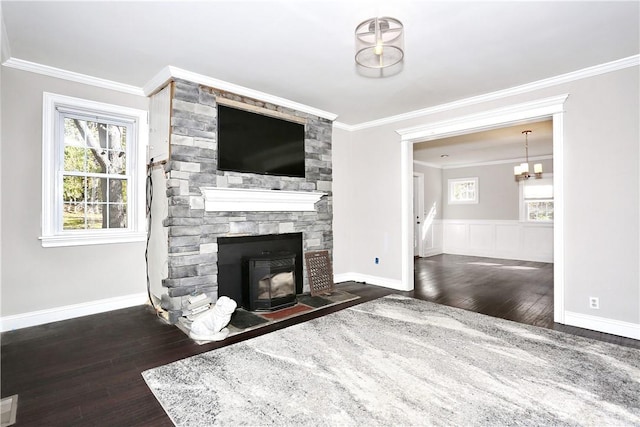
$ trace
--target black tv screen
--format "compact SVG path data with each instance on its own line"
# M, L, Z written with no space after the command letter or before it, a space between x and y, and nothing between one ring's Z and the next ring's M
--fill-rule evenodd
M218 104L218 170L296 177L305 177L305 124L298 123L234 108Z

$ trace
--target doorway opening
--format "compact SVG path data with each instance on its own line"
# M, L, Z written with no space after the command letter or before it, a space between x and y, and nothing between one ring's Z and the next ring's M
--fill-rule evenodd
M507 107L397 131L401 137L402 229L402 281L404 290L413 290L414 286L413 242L414 238L413 191L413 144L448 137L540 120L551 119L553 124L553 132L554 208L553 248L554 276L554 322L564 323L564 235L563 154L563 135L564 103L569 95L562 95Z

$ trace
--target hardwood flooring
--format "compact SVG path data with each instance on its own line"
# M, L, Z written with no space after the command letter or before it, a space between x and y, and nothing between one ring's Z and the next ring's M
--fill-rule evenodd
M336 311L346 307L398 292L390 289L359 283L349 282L339 285L341 289L362 296L359 300L319 310L215 343L200 346L192 342L183 332L157 318L150 307L140 306L3 333L1 349L1 376L2 396L18 395L17 426L172 426L171 422L144 382L140 374L144 370L247 339ZM416 286L414 291L400 293L422 299L534 325L550 328L632 347L640 348L640 341L553 324L552 266L548 264L442 255L416 260Z
M415 290L406 294L415 298L460 308L521 323L547 328L602 341L636 348L640 348L640 341L618 336L555 323L553 319L553 264L522 261L443 254L415 260Z
M532 325L549 328L553 327L553 264L452 255L439 255L415 260L415 288L412 297L441 304L453 306L492 316Z

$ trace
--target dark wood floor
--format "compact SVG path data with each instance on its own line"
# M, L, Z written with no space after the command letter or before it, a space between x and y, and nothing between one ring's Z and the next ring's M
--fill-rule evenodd
M336 311L343 308L397 292L386 288L351 282L339 285L342 289L361 296L360 300L324 309L230 338L222 342L199 346L192 342L183 332L157 318L150 307L141 306L3 333L1 351L1 391L3 397L18 394L17 426L133 426L137 425L168 426L172 424L142 379L141 371L247 339ZM640 341L553 324L552 265L546 264L442 255L416 260L416 289L402 294L534 325L551 328L618 344L640 348ZM476 263L491 263L503 265L486 265Z
M552 329L576 335L629 347L640 348L640 341L618 336L555 323L553 319L553 264L444 254L425 258L415 258L415 286L413 291L405 294L415 298L460 308L521 323Z
M415 260L415 289L411 296L416 298L469 310L526 324L549 328L553 328L553 264L453 255L439 255Z

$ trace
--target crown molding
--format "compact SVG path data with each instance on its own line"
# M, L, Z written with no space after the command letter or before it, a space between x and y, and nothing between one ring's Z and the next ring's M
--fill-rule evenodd
M574 81L640 65L640 54L628 57L549 78L502 90L434 106L384 118L353 125L341 124L340 128L349 131L357 131L369 128L395 123L406 120L431 115L437 113L456 109L538 90Z
M440 168L445 169L455 169L469 167L483 166L487 166L505 164L521 163L526 161L526 158L522 157L520 158L508 159L489 161L470 163L445 165ZM537 161L542 160L548 160L553 159L553 155L544 155L540 156L528 157L529 162Z
M439 169L443 169L443 166L434 163L426 162L414 159L413 162L415 164L428 167Z
M160 89L169 81L175 79L182 79L239 95L244 96L298 111L306 113L333 121L337 118L337 115L283 98L279 97L231 83L172 66L168 66L164 68L145 85L143 89L145 94L148 96Z
M353 125L335 121L337 114L332 113L262 92L171 66L164 67L142 88L19 59L10 57L10 48L4 24L1 30L2 55L9 58L1 64L8 67L126 93L142 96L149 96L166 85L171 80L175 78L184 79L208 86L300 111L333 121L334 128L352 132L362 130L451 110L525 93L640 65L640 55L635 55L568 73L510 88L392 116Z
M437 138L441 138L465 134L471 128L477 131L492 129L507 122L513 124L535 117L550 116L563 110L563 105L569 94L561 95L499 108L439 122L396 130L403 140L414 142L422 142Z
M10 58L1 65L8 67L71 81L140 96L149 96L165 86L168 82L174 79L182 79L227 91L284 107L289 108L333 121L337 115L292 101L216 79L171 66L165 67L159 72L142 88L137 87L70 71L15 58Z
M66 80L102 88L140 96L145 96L141 88L87 75L53 67L15 58L10 58L1 65L8 67Z
M351 132L355 131L360 129L357 129L357 125L349 125L345 123L336 121L335 122L334 120L333 125L335 128Z
M164 88L173 78L170 65L163 68L155 75L143 86L142 90L146 96L150 96L154 94Z
M514 163L520 163L526 160L523 156L522 158L507 159L490 161L468 163L464 163L447 165L441 165L433 163L417 160L413 160L413 163L419 165L439 169L456 169L461 168L481 166L485 166ZM544 155L540 156L528 157L530 162L534 161L543 160L549 160L553 159L553 155Z

